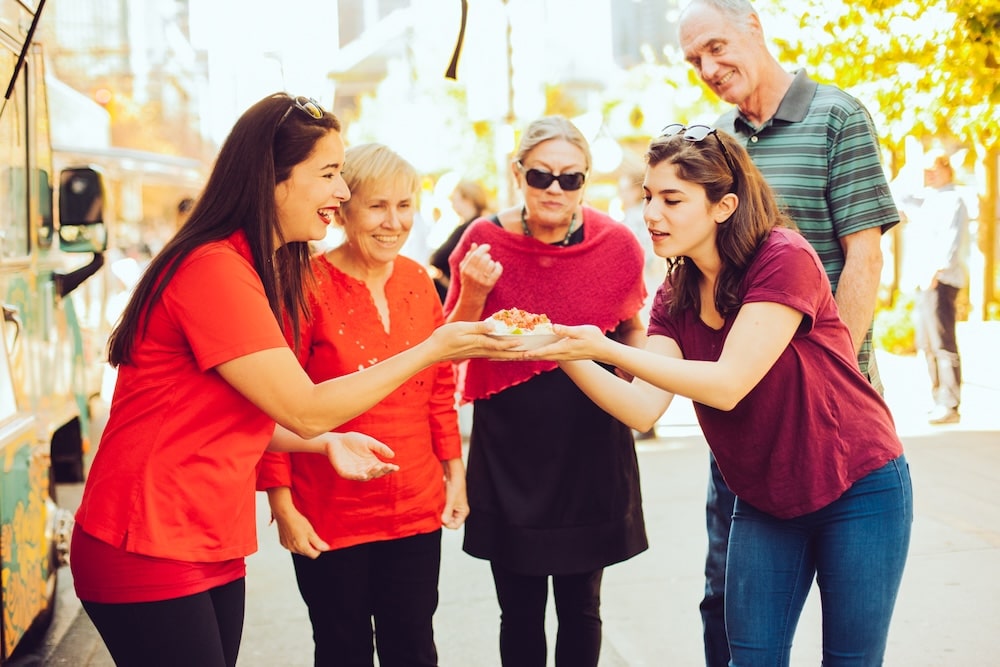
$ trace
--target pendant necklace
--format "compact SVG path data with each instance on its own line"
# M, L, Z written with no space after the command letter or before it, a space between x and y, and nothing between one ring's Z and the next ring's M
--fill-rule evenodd
M566 234L563 240L556 244L550 244L553 245L560 245L565 247L569 244L571 236L574 231L576 216L576 212L574 211ZM522 205L521 214L521 222L524 236L533 237L533 236L526 222L526 206Z

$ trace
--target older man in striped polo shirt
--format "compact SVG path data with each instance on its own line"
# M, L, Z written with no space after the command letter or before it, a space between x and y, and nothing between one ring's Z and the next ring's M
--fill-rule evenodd
M817 249L831 283L842 319L850 329L858 354L859 368L881 392L882 388L872 352L871 329L882 266L880 235L900 221L882 168L876 132L869 113L858 100L835 86L818 84L802 72L788 73L768 50L758 14L747 0L693 0L682 12L679 25L680 45L686 58L709 88L725 101L736 106L717 120L716 126L742 140L754 162L760 168L803 235ZM734 501L713 460L707 503L707 525L709 536L705 593L701 606L705 635L706 664L710 667L728 664L729 652L723 616L726 551Z

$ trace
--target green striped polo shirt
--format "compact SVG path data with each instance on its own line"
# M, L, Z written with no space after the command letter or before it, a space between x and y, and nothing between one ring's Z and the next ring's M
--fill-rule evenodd
M792 83L773 117L760 127L755 127L735 108L720 117L715 126L738 138L774 190L785 210L818 253L835 293L845 258L839 238L873 227L880 227L883 233L899 222L898 212L883 171L874 124L867 110L858 100L835 86L817 84L802 69L796 73ZM882 388L872 354L872 333L870 328L858 357L860 368L880 392Z

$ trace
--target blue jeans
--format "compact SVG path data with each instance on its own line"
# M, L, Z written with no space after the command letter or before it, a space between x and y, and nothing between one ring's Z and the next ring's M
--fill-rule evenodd
M820 590L823 622L823 666L881 666L886 645L888 630L908 551L913 514L911 484L906 459L902 456L859 480L837 500L818 511L792 519L778 519L737 499L729 543L725 605L732 667L788 666L795 627L814 578Z
M702 617L706 667L728 667L730 656L724 616L726 560L730 531L736 498L723 479L714 457L710 455L710 471L706 507L706 525L708 537L708 550L705 566L705 592L700 607Z

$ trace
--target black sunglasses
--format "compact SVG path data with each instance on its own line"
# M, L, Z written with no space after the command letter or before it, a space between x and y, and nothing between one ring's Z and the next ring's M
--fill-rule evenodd
M714 135L733 178L733 183L732 192L736 191L738 182L737 171L734 163L729 152L720 138L716 129L706 125L698 125L686 126L679 123L676 123L665 126L661 131L661 137L671 137L683 133L682 138L687 141L694 142L699 142L704 140L710 135Z
M581 172L570 172L556 175L549 172L537 169L525 169L524 165L518 162L518 167L524 174L526 183L533 188L543 190L549 188L554 181L558 181L560 188L564 191L575 191L580 189L584 184L586 178L586 174Z
M275 128L279 128L287 118L293 109L298 108L309 116L314 119L320 119L324 116L325 112L316 100L303 96L298 96L291 99L291 104L279 120Z

